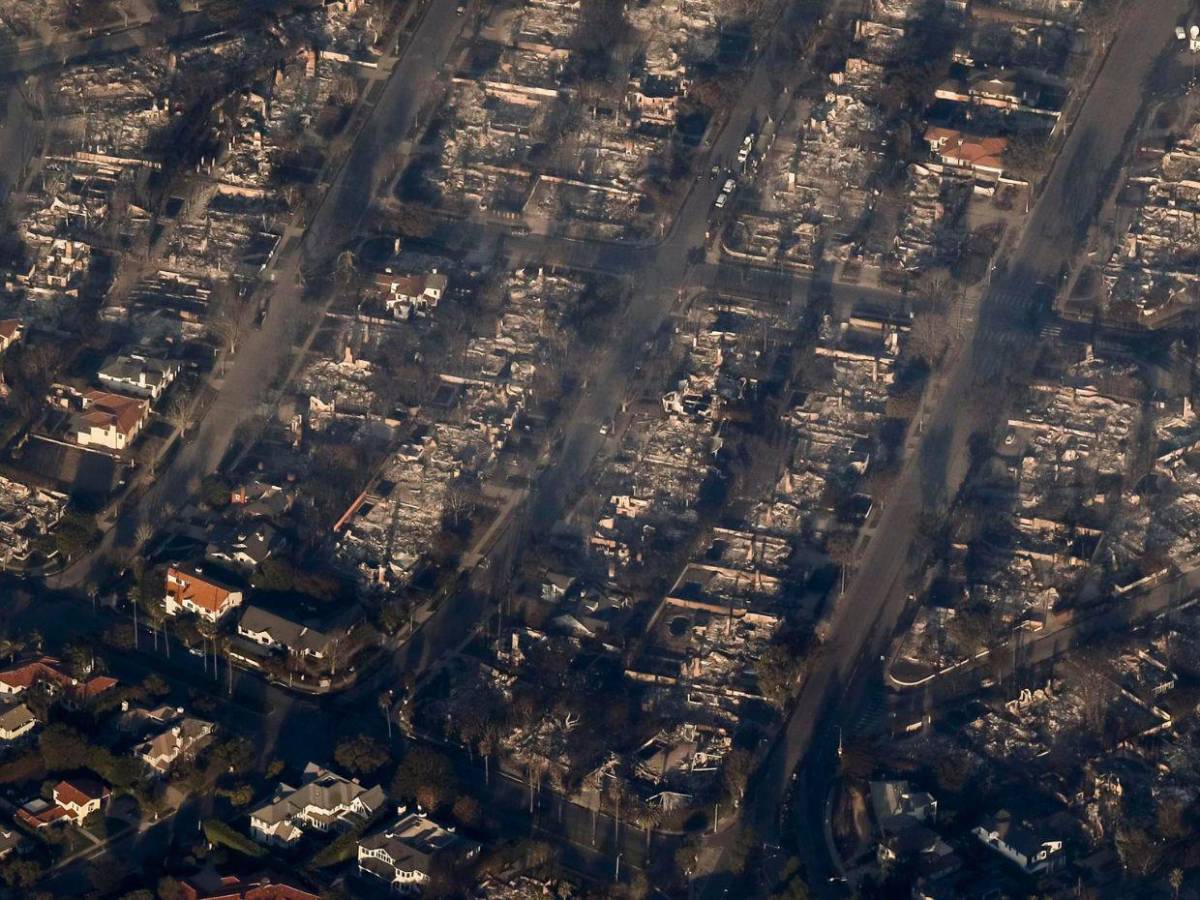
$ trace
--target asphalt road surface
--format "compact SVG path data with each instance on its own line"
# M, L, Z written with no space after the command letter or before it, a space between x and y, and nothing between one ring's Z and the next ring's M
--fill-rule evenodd
M1061 270L1077 250L1111 180L1125 157L1155 64L1173 41L1172 28L1190 6L1185 0L1144 0L1132 8L1050 175L1012 259L996 271L969 338L953 365L940 401L929 417L918 449L903 470L847 591L832 613L830 636L768 758L747 789L744 821L765 844L781 843L781 808L793 775L803 760L802 821L796 832L814 886L830 874L823 847L822 819L826 792L836 777L837 730L856 718L871 684L879 684L879 660L905 607L910 582L921 561L919 530L924 516L944 514L968 470L967 438L994 413L972 400L982 385L1029 374L1041 311L1049 302ZM707 893L718 895L725 885L715 878Z

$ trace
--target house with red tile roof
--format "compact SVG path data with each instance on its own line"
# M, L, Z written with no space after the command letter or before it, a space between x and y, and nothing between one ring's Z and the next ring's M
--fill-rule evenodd
M67 820L67 812L59 805L50 803L42 798L38 797L22 805L15 814L15 820L36 831Z
M99 446L114 450L123 450L130 446L148 419L151 406L147 400L133 398L98 390L90 390L83 394L83 411L74 418L73 429L76 441L82 446Z
M263 875L244 879L233 876L222 876L209 872L190 877L181 883L182 895L186 900L318 900L317 895L284 883L274 883Z
M0 673L0 695L18 695L37 684L44 684L55 689L65 689L75 685L75 680L61 670L59 660L48 657L42 657L33 661Z
M166 614L173 616L181 612L190 612L210 622L215 622L242 603L243 595L240 588L223 580L193 564L176 564L169 567L166 574L166 592L164 604Z
M94 676L81 683L76 683L67 689L65 703L69 708L78 709L90 703L100 696L118 685L118 680L108 676Z
M50 657L43 657L0 673L0 695L14 696L36 686L53 693L63 692L68 705L74 708L82 707L117 685L117 679L107 676L94 676L82 682L63 671L61 661Z
M935 157L945 164L971 169L977 173L994 178L1001 176L1004 170L1003 155L1007 148L1007 139L999 137L983 137L964 133L957 130L939 127L929 127L923 136Z
M53 799L65 812L67 817L80 826L88 816L100 810L110 795L109 789L99 782L91 779L73 779L60 781L53 789Z
M38 797L24 804L16 813L16 819L34 830L44 828L59 822L69 821L79 826L92 814L100 810L110 795L108 787L95 780L86 778L59 781L53 790L53 804Z
M407 320L414 313L420 316L435 308L448 287L448 279L444 274L438 273L435 268L430 274L399 276L388 273L376 276L376 284L383 294L384 304L394 317Z

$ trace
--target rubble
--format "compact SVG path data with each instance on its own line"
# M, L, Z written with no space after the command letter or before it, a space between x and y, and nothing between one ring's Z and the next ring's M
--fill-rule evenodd
M40 539L50 535L63 516L67 503L67 496L59 492L33 487L0 476L0 567L7 569L19 569L30 560Z

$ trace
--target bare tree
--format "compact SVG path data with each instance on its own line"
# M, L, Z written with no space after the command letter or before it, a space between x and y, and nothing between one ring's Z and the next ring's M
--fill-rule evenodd
M198 401L195 395L180 393L173 398L166 411L166 418L179 433L181 437L185 436L187 431L191 424L198 406Z
M358 95L358 86L356 81L350 74L342 73L335 78L332 90L332 98L339 104L343 106L351 106L356 102Z
M142 547L153 538L156 530L154 525L148 519L143 519L138 525L135 534L135 542L138 547Z
M499 748L501 737L499 727L493 722L489 722L484 725L478 741L478 749L485 762L485 784L490 784L490 758Z
M344 286L348 285L353 281L357 274L357 265L354 254L351 250L347 249L339 253L336 259L335 268L340 281Z

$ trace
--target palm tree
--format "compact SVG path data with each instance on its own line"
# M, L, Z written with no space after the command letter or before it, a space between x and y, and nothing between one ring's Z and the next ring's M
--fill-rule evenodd
M646 844L646 862L648 866L653 831L660 826L663 818L663 809L659 806L655 806L639 800L636 813L639 824L645 832Z
M26 647L26 642L19 638L5 638L0 641L0 655L7 655L10 663L15 659L15 656L23 652Z
M154 648L157 653L158 648L159 635L162 630L165 619L165 611L160 603L156 601L151 601L143 604L143 611L153 632L154 638Z

